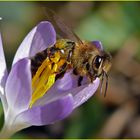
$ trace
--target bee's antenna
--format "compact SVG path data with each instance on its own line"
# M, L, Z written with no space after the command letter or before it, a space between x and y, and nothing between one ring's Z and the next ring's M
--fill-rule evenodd
M101 77L102 75L101 81L100 90L100 94L104 93L103 92L103 89L104 77L106 77L106 83L105 88L104 97L106 97L106 93L108 88L108 76L106 72L104 70L102 74Z
M101 80L100 90L100 94L102 94L103 89L102 91L104 79L104 70L101 76L102 77Z
M108 86L108 76L106 72L104 72L106 78L106 82L105 89L104 97L106 97L106 94Z

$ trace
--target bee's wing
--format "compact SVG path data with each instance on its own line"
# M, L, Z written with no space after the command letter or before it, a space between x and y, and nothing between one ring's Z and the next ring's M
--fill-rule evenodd
M56 14L55 12L47 8L45 8L47 19L49 21L52 23L56 31L56 34L57 32L59 38L69 39L80 44L83 44L79 37L67 26L66 25L62 19L57 15Z

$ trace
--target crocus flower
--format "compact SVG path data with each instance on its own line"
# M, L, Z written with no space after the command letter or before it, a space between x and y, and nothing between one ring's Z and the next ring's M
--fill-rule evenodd
M99 81L98 77L93 83L87 83L86 76L83 81L81 86L77 87L77 82L78 76L73 75L72 71L66 72L64 76L60 79L58 79L55 83L43 97L38 99L30 108L30 103L32 96L32 85L31 68L31 64L30 57L52 45L56 43L56 34L54 29L51 23L47 21L43 21L33 28L25 38L19 47L15 55L11 69L11 70L8 74L4 55L1 36L0 37L0 91L0 95L4 110L5 117L5 121L4 126L0 135L1 138L5 138L9 137L16 132L22 129L33 125L38 126L51 124L59 120L61 120L68 116L75 108L79 106L90 98L94 94L97 89L99 85ZM94 43L101 47L101 43L96 41L92 43Z

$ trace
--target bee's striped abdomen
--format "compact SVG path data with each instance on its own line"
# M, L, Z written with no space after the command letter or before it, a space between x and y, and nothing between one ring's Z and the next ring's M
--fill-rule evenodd
M43 61L47 58L48 54L48 49L46 49L43 51L38 53L33 57L31 59L31 67L32 77L33 77L38 69L41 65Z

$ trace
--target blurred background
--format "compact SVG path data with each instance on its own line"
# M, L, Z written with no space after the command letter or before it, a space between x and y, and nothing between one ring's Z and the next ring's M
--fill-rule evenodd
M3 19L0 23L0 30L2 35L5 54L9 70L10 69L13 58L16 51L21 42L29 31L42 20L46 20L46 14L45 7L52 9L60 15L73 29L79 36L82 40L100 40L106 50L110 52L113 58L113 63L109 78L109 85L106 98L100 95L100 90L97 91L96 95L74 111L69 117L52 125L37 127L34 126L19 132L11 138L140 138L140 19L139 15L140 11L140 2L0 2L0 15ZM0 107L0 126L2 126L3 120L3 114L2 107Z

